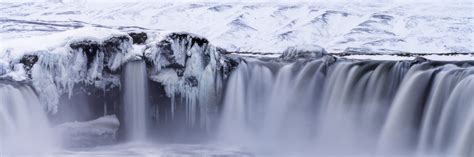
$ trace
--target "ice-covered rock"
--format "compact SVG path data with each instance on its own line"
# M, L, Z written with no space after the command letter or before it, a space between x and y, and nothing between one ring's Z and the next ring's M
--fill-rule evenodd
M9 70L9 66L8 62L2 61L0 59L0 76L2 76L6 74L10 69Z
M216 116L217 110L217 105L221 99L221 89L223 85L223 80L238 63L238 59L221 55L225 50L211 45L207 39L194 34L184 32L144 31L123 32L101 28L82 28L41 37L10 41L0 47L0 63L2 77L7 77L13 80L29 80L37 92L42 103L53 114L57 112L60 98L67 94L72 98L74 86L79 84L102 89L120 86L121 65L131 60L146 60L149 78L163 85L167 96L171 99L171 112L173 117L177 103L184 103L186 110L186 121L191 127L198 123L202 128L206 128L212 116ZM25 47L23 43L32 43Z
M289 47L284 51L280 57L281 58L286 60L290 59L305 58L316 58L324 56L327 53L325 49L319 46L315 45L302 45L300 46L295 46Z
M70 93L74 85L80 82L94 85L99 88L102 88L109 84L119 85L118 79L113 74L126 59L127 52L131 51L132 47L132 39L126 33L115 30L95 28L84 28L53 34L46 36L21 39L15 39L4 42L0 47L0 62L3 63L0 71L1 77L8 77L17 80L31 80L34 88L39 94L42 104L46 105L48 110L54 114L57 110L58 99L61 95L68 92Z
M110 144L116 142L116 137L118 129L119 129L120 123L118 119L115 115L108 115L94 120L83 122L70 122L59 125L54 128L59 134L61 138L63 147L71 148L86 147L91 147L99 145Z
M185 99L187 111L186 115L187 121L191 126L198 122L205 128L212 114L217 112L217 103L221 96L219 92L222 87L222 78L223 67L221 64L221 55L218 49L210 44L207 39L190 33L170 33L160 41L148 44L144 52L144 55L148 63L152 65L150 77L153 80L162 83L165 87L166 95L170 97L172 102L171 113L174 115L177 98Z

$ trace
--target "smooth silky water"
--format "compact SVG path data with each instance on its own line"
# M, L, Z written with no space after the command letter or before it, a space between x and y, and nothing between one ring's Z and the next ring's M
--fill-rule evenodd
M301 61L281 64L264 62L258 60L241 63L228 81L219 134L219 138L229 144L242 145L253 152L286 156L437 156L474 156L474 98L472 94L474 90L474 69L469 66L459 66L452 64L437 66L428 62L416 64L410 61L339 61L332 63L322 60Z
M328 57L320 59L302 60L286 62L249 59L241 63L231 74L227 80L219 116L212 125L216 128L209 131L209 141L188 144L158 144L149 137L150 132L161 132L149 128L150 110L149 112L147 67L144 61L134 61L127 63L124 67L123 101L125 110L123 124L125 140L117 144L70 150L62 150L57 146L45 113L35 93L30 87L0 84L0 112L2 157L19 156L35 156L49 153L49 156L414 156L474 156L474 69L471 65L458 63L454 64L406 61L332 60ZM33 154L22 154L21 150L27 150Z
M13 83L8 83L0 82L0 157L11 157L36 156L40 157L49 155L57 150L58 142L48 121L45 111L40 102L35 92L30 86Z
M123 98L125 111L124 112L124 123L126 131L126 137L128 141L146 141L146 135L148 119L149 115L147 114L148 98L148 91L146 65L144 61L131 61L125 65L124 77Z

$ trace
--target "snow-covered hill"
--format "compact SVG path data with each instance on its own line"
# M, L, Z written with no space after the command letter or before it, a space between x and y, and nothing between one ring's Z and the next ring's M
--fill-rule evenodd
M319 45L325 48L329 53L348 52L366 53L373 52L389 53L396 52L429 53L466 52L474 52L474 3L442 3L398 4L376 3L246 3L89 3L80 1L76 3L0 3L0 36L1 40L48 34L87 26L100 27L107 27L119 29L146 29L176 31L185 31L201 35L207 38L215 45L233 51L281 52L289 46L302 45Z

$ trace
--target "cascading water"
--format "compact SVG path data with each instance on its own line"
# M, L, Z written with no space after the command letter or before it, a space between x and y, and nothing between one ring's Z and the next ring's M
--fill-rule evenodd
M43 106L41 105L37 95L29 86L23 85L13 85L6 83L7 84L0 83L0 156L13 157L17 156L26 157L46 156L56 148L55 142L56 143L52 130L49 125Z
M345 156L356 155L427 155L474 156L474 100L472 96L473 88L474 69L469 65L439 64L428 62L417 63L413 61L373 61L341 60L335 61L329 58L312 60L300 60L291 63L281 62L268 62L250 59L240 64L228 81L219 133L219 138L226 142L250 148L257 152L266 153L270 152L306 156L315 154Z
M354 60L339 58L327 54L323 48L315 47L301 49L294 47L284 52L280 58L255 58L236 55L210 45L207 39L184 33L171 33L159 41L143 45L132 45L132 40L126 35L114 36L105 40L86 39L70 41L57 51L67 50L65 55L40 51L18 58L10 59L0 65L0 156L40 156L55 146L54 138L49 134L58 132L63 148L68 149L63 155L68 156L75 149L86 150L90 148L96 153L102 149L113 152L102 156L118 156L122 155L141 156L158 155L168 156L365 156L474 156L474 61L446 62L432 61L420 58L410 61L388 61ZM162 147L142 142L148 139L160 139L152 142L193 143L193 146L166 145ZM48 106L50 119L56 130L51 130L42 106ZM115 144L119 141L132 141L132 144L120 144L108 147L102 145ZM223 149L216 147L244 146L244 149ZM78 114L80 118L62 119L71 113ZM202 145L206 141L224 145ZM215 137L216 129L218 137L215 141L209 140ZM122 74L117 73L122 65ZM81 113L93 112L86 116ZM32 87L23 84L31 83ZM23 150L31 154L24 154Z
M131 141L141 141L145 140L146 136L147 124L147 103L148 93L146 65L144 61L131 61L125 65L124 74L124 97L124 123L126 135L126 138Z
M474 121L473 117L474 111L474 99L471 94L474 93L474 72L472 68L461 68L451 65L447 65L443 67L435 69L430 68L429 65L422 65L410 69L394 102L383 129L380 144L383 152L389 149L398 148L405 150L418 147L419 153L443 153L443 151L456 156L469 155L474 155L474 127L473 129Z

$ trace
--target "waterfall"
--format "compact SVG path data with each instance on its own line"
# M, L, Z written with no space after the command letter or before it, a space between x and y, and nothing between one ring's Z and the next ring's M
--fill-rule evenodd
M125 64L124 75L124 101L124 123L126 135L126 139L133 141L138 141L145 140L146 136L147 123L148 91L146 65L144 61L132 61Z
M40 103L37 95L30 86L13 84L0 82L0 156L46 156L54 150L56 141L49 124L44 108Z
M310 154L345 156L352 155L373 156L400 155L404 156L419 155L439 155L470 156L474 155L474 110L473 87L474 69L467 64L459 65L443 63L404 61L385 61L339 60L332 62L324 59L298 60L294 62L272 62L250 59L240 64L228 79L218 135L220 140L226 143L239 145L260 152L289 153L294 156L304 156Z
M474 155L474 144L473 139L474 131L472 127L474 124L473 113L474 115L474 100L472 96L474 88L473 82L474 72L472 68L461 68L451 65L446 66L434 69L426 69L428 65L421 65L412 68L396 97L382 133L380 146L384 149L396 147L403 147L400 149L408 149L418 147L418 153L444 153L441 151L457 156L467 155L469 154Z

